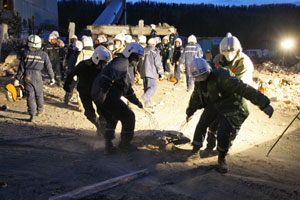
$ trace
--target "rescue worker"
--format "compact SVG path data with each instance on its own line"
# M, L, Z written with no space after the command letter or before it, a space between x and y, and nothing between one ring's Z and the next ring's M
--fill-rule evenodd
M62 81L62 72L60 62L60 51L61 47L57 43L58 40L57 31L53 31L49 36L48 41L45 45L44 48L44 50L48 55L51 62L52 67L55 75L55 79L58 85L60 86Z
M124 41L125 39L123 34L120 34L116 35L113 41L114 41L114 49L112 53L113 57L114 58L118 56L116 55L122 53L125 47L124 48L125 43Z
M163 44L162 46L161 38L159 37L155 37L156 41L156 48L160 51L160 55L162 56Z
M70 45L69 45L72 50L73 48L73 44L75 44L74 41L75 43L78 39L79 38L75 35L73 35L72 37L71 35L70 41Z
M104 47L99 46L94 52L91 58L86 60L81 61L68 75L64 86L64 90L68 93L70 93L72 88L72 84L74 76L78 76L78 84L77 89L79 93L84 109L84 114L90 122L94 124L97 129L97 133L99 136L104 134L105 126L105 121L104 117L101 113L99 108L97 106L97 111L99 118L97 116L93 107L93 102L91 96L91 91L93 82L97 76L106 65L112 60L112 56L109 50Z
M147 39L146 36L141 35L141 36L138 37L138 43L144 48L146 48L147 44L145 43L147 43Z
M190 35L188 38L187 42L188 42L185 47L180 59L180 65L185 65L185 70L187 87L187 91L192 91L194 87L194 81L191 76L190 73L190 65L193 60L195 57L202 58L203 56L203 52L201 47L197 42L197 40L195 36L194 35Z
M179 38L178 37L175 41L175 47L173 55L172 63L175 67L174 68L174 75L176 79L175 85L176 84L177 84L180 79L180 75L181 73L179 61L180 58L182 53L183 53L184 49L182 46L182 40Z
M157 84L157 80L160 75L161 79L163 79L164 73L159 50L155 47L156 43L156 42L155 38L152 38L148 40L148 45L145 49L145 54L143 64L141 68L141 77L143 80L144 90L144 94L142 97L144 104L145 108L150 106L150 100L151 98L154 94L156 90Z
M247 55L242 52L242 47L239 40L234 36L231 35L231 33L227 33L226 37L223 38L219 46L220 54L216 55L213 61L216 67L223 67L228 69L235 74L236 77L241 79L245 83L251 86L253 85L253 74L254 68L253 64L251 60ZM200 152L201 158L205 158L214 155L213 150L216 145L216 138L218 126L218 121L216 118L215 122L210 125L207 135L207 148ZM235 130L231 134L231 143L234 140L239 130ZM245 107L248 109L247 104Z
M150 25L152 30L151 30L150 34L149 39L152 38L158 37L157 36L156 25L154 24L152 24Z
M191 69L190 72L195 82L195 87L190 99L188 107L186 111L186 118L188 122L196 110L204 108L204 110L197 125L194 136L194 142L196 140L198 145L202 146L203 141L205 137L207 127L218 117L219 121L219 125L217 133L218 146L217 149L219 154L218 159L219 171L222 173L226 173L228 169L225 157L229 149L230 143L230 133L235 129L239 129L248 116L249 112L246 106L246 102L245 98L249 100L256 105L270 117L273 115L273 109L268 98L257 90L242 81L231 73L230 71L220 67L212 69L204 59L200 58L194 58L190 65Z
M169 37L168 36L164 36L162 42L162 51L161 53L162 57L162 61L164 69L164 71L167 77L169 76L170 70L170 65L173 54L172 53L172 49L171 45L169 41Z
M50 83L52 86L55 82L54 75L52 68L51 63L47 54L41 50L42 45L42 41L40 37L36 35L30 35L28 38L28 44L29 50L25 50L23 55L21 57L19 67L15 78L14 85L19 87L19 81L22 80L24 81L24 85L27 96L27 102L28 112L30 115L29 121L33 121L36 114L39 115L43 112L43 90L42 69L46 68L51 80Z
M73 48L70 56L69 57L67 64L67 76L71 71L75 70L75 65L77 61L78 56L82 50L83 49L83 45L81 41L77 40L78 41L73 42ZM69 103L73 95L73 92L76 87L78 82L77 78L73 79L72 83L70 86L70 92L66 92L65 96L64 97L64 103L67 104Z
M212 59L212 55L209 49L208 49L205 54L205 59L207 62L211 64Z
M106 44L107 40L107 39L105 35L99 35L94 41L94 49L95 49L99 46L101 45L107 47L107 42Z
M129 71L128 67L136 67L138 63L144 54L144 48L137 43L130 43L118 57L117 57L104 68L94 81L92 89L92 98L100 108L106 121L106 128L104 136L105 140L105 154L113 153L115 149L112 142L115 137L115 129L118 122L120 120L122 125L121 136L121 140L119 144L120 149L131 151L138 149L130 143L134 135L135 121L135 114L121 98L123 96L129 100L132 103L136 105L140 108L143 108L143 104L137 98L130 82Z
M81 61L86 60L91 58L94 52L93 43L93 41L91 37L87 36L86 36L82 38L83 49L82 50L78 56L77 59L75 66L79 64Z
M169 41L173 49L174 49L174 44L176 39L179 37L177 33L175 33L175 29L172 27L171 26L168 30L169 34L170 33L169 37Z

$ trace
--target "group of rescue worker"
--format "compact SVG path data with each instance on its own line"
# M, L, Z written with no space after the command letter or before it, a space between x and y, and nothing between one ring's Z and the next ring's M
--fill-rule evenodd
M209 50L205 54L205 60L201 46L197 42L197 38L191 34L187 39L187 43L184 48L182 41L175 32L174 28L169 29L170 35L163 37L162 43L157 35L155 24L151 25L152 30L148 40L146 36L139 36L136 43L131 36L121 33L115 36L112 40L108 40L105 35L100 35L94 40L89 36L83 36L79 41L76 35L72 36L67 51L63 48L63 43L59 38L58 32L54 31L49 35L49 42L43 46L41 38L35 34L28 37L28 48L24 52L13 84L17 87L22 79L27 95L27 103L30 121L43 112L43 90L42 69L46 68L52 84L64 82L65 97L64 102L68 104L76 87L79 94L80 107L89 121L96 126L98 135L103 135L105 142L105 154L114 153L116 149L112 142L115 137L115 131L118 121L122 123L121 138L118 147L123 150L132 151L138 148L131 143L134 135L135 123L135 115L131 108L120 97L125 97L128 101L142 109L151 106L151 98L155 93L157 86L158 79L170 79L172 66L174 67L175 85L181 78L181 71L184 66L187 91L192 91L189 104L186 110L186 122L190 121L193 114L199 109L204 109L196 127L192 144L193 148L192 153L199 153L202 158L210 157L217 144L219 171L225 174L228 170L226 159L226 155L243 123L249 115L248 105L249 101L257 106L271 118L273 109L268 98L263 94L252 87L252 81L253 65L249 57L242 52L242 48L238 39L229 32L222 40L219 47L220 53L213 58ZM139 80L143 80L144 93L141 101L137 98L132 85ZM64 57L66 76L63 80L62 68L60 64ZM203 142L207 135L207 147L202 152ZM67 52L67 55L60 55Z

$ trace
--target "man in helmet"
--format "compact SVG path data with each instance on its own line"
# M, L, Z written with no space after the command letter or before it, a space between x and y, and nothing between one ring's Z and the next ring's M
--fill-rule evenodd
M57 43L58 41L58 33L57 31L53 31L49 36L48 41L45 45L43 49L48 55L52 65L53 70L55 74L55 79L58 85L60 85L62 81L62 71L60 63L61 48Z
M166 74L168 76L170 72L170 66L171 60L173 56L172 46L171 45L169 41L169 37L168 36L164 36L162 42L162 50L161 54L162 56L162 61L164 69L164 71Z
M135 114L121 98L123 96L131 102L141 108L143 108L143 104L137 98L130 82L129 71L129 67L136 67L138 63L144 55L144 48L137 43L133 42L126 46L123 52L105 67L95 80L92 89L92 97L96 104L100 106L102 112L107 123L104 136L105 140L105 154L113 153L115 148L114 147L112 141L115 137L115 129L118 122L120 120L122 125L121 136L121 140L119 144L119 148L131 151L137 148L130 143L134 135L135 121Z
M177 33L175 33L175 29L172 27L171 27L168 29L169 35L170 33L169 37L169 41L172 47L173 48L174 48L174 44L176 39L179 37Z
M107 39L105 35L99 35L94 41L94 47L95 49L100 45L107 47Z
M123 37L126 37L122 34L119 34L115 36L114 41L114 49L112 53L113 57L114 58L118 56L116 55L122 53L125 47L124 48L125 42L125 38Z
M27 100L28 112L30 115L30 121L33 121L35 115L43 113L43 83L41 71L45 68L50 76L51 80L51 84L55 83L53 70L52 69L51 63L48 56L45 52L41 51L42 42L40 37L36 35L30 35L28 38L28 44L29 50L25 50L24 54L21 56L21 60L19 66L15 79L14 85L19 87L19 81L23 78L25 88L27 95Z
M142 35L138 37L138 43L144 48L146 48L147 44L145 43L147 43L147 39L146 36Z
M99 119L96 115L95 110L93 107L93 102L91 96L91 91L93 82L97 76L101 71L111 60L112 56L109 50L104 47L99 46L94 52L91 58L82 61L71 71L69 73L65 82L64 86L64 90L69 94L73 88L72 87L74 76L77 76L78 82L77 89L84 108L84 113L88 120L96 126L98 135L103 135L105 128L105 119L101 113L99 108L97 108L97 112L99 116Z
M175 85L176 84L177 84L180 79L180 73L181 73L179 61L180 58L182 53L183 53L184 49L182 46L182 40L179 38L178 37L175 41L175 46L173 56L172 63L175 67L174 68L174 75L176 79Z
M82 41L83 47L82 51L80 53L77 58L77 60L75 66L79 64L81 61L86 60L91 58L94 52L94 50L93 46L94 46L92 38L89 36L85 36L87 37L83 37Z
M212 59L212 55L209 49L208 48L205 54L205 58L208 63L211 63Z
M195 36L194 35L190 35L188 38L187 43L182 54L180 58L180 65L185 64L185 70L187 87L187 91L189 91L193 90L194 85L194 81L191 76L190 73L190 65L194 58L194 57L198 57L199 58L203 57L203 52L201 47L197 42L197 40Z
M154 95L157 85L157 80L159 76L159 74L163 80L164 73L159 50L155 47L156 43L156 42L155 38L152 38L148 40L148 45L145 49L145 55L143 63L140 71L141 73L141 78L143 79L144 89L144 95L141 97L143 98L145 107L149 107L150 105L150 100L153 95Z
M219 46L220 50L220 54L216 55L213 62L218 67L223 67L229 70L234 73L236 77L241 79L243 82L252 86L253 82L253 75L254 67L250 59L247 55L243 53L241 45L237 37L231 35L231 33L227 33L226 37L223 38ZM214 155L213 150L216 145L216 138L218 126L218 121L216 118L215 122L210 125L207 136L207 148L200 152L200 157L205 158ZM234 140L239 130L237 129L232 131L231 136L231 143ZM247 110L248 108L246 105L245 107Z
M67 62L67 66L66 68L67 76L71 71L75 70L75 65L77 61L78 56L82 50L83 49L83 45L81 41L77 40L78 41L73 42L73 48L71 54L70 54ZM66 92L65 96L64 97L64 103L67 104L68 104L71 99L73 95L73 92L76 87L78 82L77 78L73 78L76 80L73 80L71 85L70 86L70 92Z
M150 34L149 39L152 38L158 37L157 36L156 25L154 24L152 24L150 25L152 30L151 30Z
M256 105L270 117L273 115L273 109L270 105L270 100L263 94L249 85L243 82L229 71L223 68L211 68L205 60L201 58L194 58L190 65L190 72L195 82L195 87L190 99L188 107L186 111L186 118L188 122L196 110L204 108L204 110L196 127L193 142L192 144L198 146L202 146L205 136L207 127L217 118L219 119L219 125L217 133L218 146L217 149L219 153L218 161L219 167L219 171L222 173L226 173L228 169L225 158L230 146L230 134L233 129L239 129L250 113L247 108L245 99L249 100Z

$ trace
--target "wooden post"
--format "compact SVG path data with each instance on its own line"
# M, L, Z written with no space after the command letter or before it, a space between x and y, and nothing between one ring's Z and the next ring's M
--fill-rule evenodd
M145 20L139 20L138 25L138 36L139 36L143 35L144 21Z
M73 22L71 22L70 21L68 30L69 34L69 38L68 39L70 45L71 36L72 37L75 33L75 23Z

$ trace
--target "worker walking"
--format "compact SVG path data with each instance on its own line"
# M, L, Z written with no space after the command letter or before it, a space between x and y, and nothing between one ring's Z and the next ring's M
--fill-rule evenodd
M105 154L113 153L115 149L112 142L115 137L115 129L118 122L120 120L122 125L121 136L121 140L119 144L120 149L131 151L138 149L130 143L133 138L135 125L135 114L121 98L123 96L131 102L141 108L143 108L143 104L137 98L130 82L129 71L129 67L136 67L138 63L144 55L144 48L137 43L133 42L126 46L123 52L105 67L95 80L92 89L92 98L100 108L107 122L104 136L105 140Z
M190 99L188 107L186 111L186 118L188 122L197 109L205 108L205 109L200 118L195 131L193 145L195 140L197 141L196 145L201 146L205 137L207 127L217 118L219 118L219 125L217 133L217 138L218 144L217 149L219 154L218 158L219 170L221 173L225 173L229 170L225 158L230 146L230 133L235 129L239 129L248 116L249 112L246 107L246 103L245 98L249 100L256 105L270 117L273 115L273 109L270 105L270 100L263 94L249 85L244 83L236 77L228 70L221 68L216 68L212 69L204 59L200 58L194 58L190 65L191 69L190 72L195 82L195 87Z
M181 56L180 59L180 65L185 65L186 82L187 86L187 91L192 91L194 87L194 81L191 76L190 71L190 65L192 61L193 61L195 57L200 58L204 57L203 56L203 52L201 47L198 43L197 45L197 40L195 36L194 35L190 35L188 38L187 42L188 42L184 49L184 51Z
M219 48L221 53L216 56L213 61L216 67L223 67L230 70L236 77L241 79L245 83L252 86L253 82L253 74L254 68L253 64L248 56L242 52L242 47L239 40L234 36L231 35L231 33L227 33L226 37L223 38L221 42ZM219 124L216 118L215 122L210 125L207 135L207 148L200 152L201 158L205 158L214 155L213 150L216 145L216 139L218 126ZM237 135L239 130L235 130L231 134L231 144ZM245 105L245 108L248 109L248 105Z
M90 59L81 61L72 71L70 71L65 82L64 86L64 90L68 93L70 93L72 89L72 84L74 76L78 76L78 84L77 89L79 93L84 109L84 113L88 120L96 126L98 135L103 135L105 128L105 121L104 117L101 113L99 108L97 108L97 112L99 116L99 119L96 115L95 110L93 107L93 102L91 96L91 91L93 82L97 76L102 70L111 60L112 56L109 50L104 47L99 46L94 52Z
M54 74L52 68L51 63L48 56L45 52L41 50L42 45L42 41L40 37L36 35L30 35L28 38L28 44L29 50L25 51L21 58L18 70L15 78L14 85L19 87L19 81L23 78L25 90L27 95L27 102L28 112L30 115L30 121L33 121L36 114L39 115L43 112L43 83L41 70L42 71L45 67L51 79L50 83L51 85L55 83Z
M155 47L156 43L156 42L155 38L152 38L148 40L148 45L145 49L145 54L143 63L141 69L141 78L143 79L144 91L144 95L141 97L143 98L145 107L149 107L150 105L150 100L151 98L154 94L156 90L157 84L157 79L159 78L159 74L163 80L164 74L164 73L159 50Z
M169 76L171 66L170 68L170 66L171 60L173 56L172 51L172 47L170 41L169 43L169 38L168 36L164 36L162 42L162 53L161 51L163 65L164 69L164 71L167 77Z

